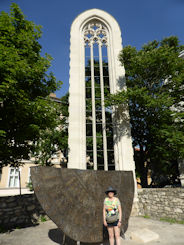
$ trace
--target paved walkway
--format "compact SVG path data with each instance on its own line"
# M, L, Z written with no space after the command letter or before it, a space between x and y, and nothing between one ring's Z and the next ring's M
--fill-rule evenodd
M62 244L62 234L57 228L55 224L51 221L47 221L37 226L21 229L17 229L9 233L0 234L0 245L47 245ZM184 225L176 224L172 224L165 222L156 221L156 220L147 219L140 217L131 217L129 221L129 226L127 231L125 235L126 240L122 240L122 245L139 245L141 244L130 240L130 234L131 232L141 228L147 228L152 231L156 232L160 236L158 240L154 242L146 243L149 245L184 245ZM66 244L72 245L77 243L70 242Z

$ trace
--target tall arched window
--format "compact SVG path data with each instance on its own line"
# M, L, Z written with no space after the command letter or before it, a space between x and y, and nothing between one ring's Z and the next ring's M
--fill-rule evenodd
M115 170L114 156L113 137L112 115L111 111L105 108L104 100L106 96L110 93L109 74L108 57L107 47L108 43L108 34L107 27L101 22L97 20L93 20L86 24L83 30L85 50L85 87L86 95L85 93L86 101L86 151L87 167L88 169L103 170Z
M125 71L118 58L118 56L122 48L121 30L116 20L111 15L104 11L97 9L90 9L80 14L73 22L71 27L70 46L70 76L69 99L69 153L68 168L103 170L133 170L134 172L135 167L133 159L133 153L129 121L124 118L120 116L123 114L128 116L128 112L126 108L118 108L112 111L105 108L104 99L109 93L114 93L126 88L125 79ZM116 113L118 109L120 113Z

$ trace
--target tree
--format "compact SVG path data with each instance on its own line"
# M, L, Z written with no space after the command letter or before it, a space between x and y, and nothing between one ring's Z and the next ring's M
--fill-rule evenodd
M163 186L166 184L175 184L178 174L177 159L184 157L184 134L183 119L184 113L179 107L183 101L184 79L184 60L178 57L180 52L184 47L180 45L177 37L172 36L159 41L154 40L143 46L139 51L134 47L128 46L123 49L119 56L121 63L125 66L127 90L116 94L110 97L110 105L129 104L130 119L133 142L133 146L139 149L134 152L136 167L136 171L141 180L141 184L144 188L148 186L147 179L148 169L151 169L152 179L151 186Z
M51 166L52 164L53 155L57 155L58 156L62 153L64 158L62 159L61 160L60 164L64 167L66 167L66 164L68 160L68 100L69 94L67 93L66 95L61 98L59 102L53 102L53 107L52 105L51 111L53 110L55 114L56 108L58 112L58 115L53 115L56 117L52 120L54 120L55 124L53 127L47 128L43 130L40 130L39 139L36 141L34 141L34 146L32 151L32 155L35 159L35 163L41 165Z
M42 133L45 129L54 129L58 123L59 110L48 97L50 93L60 88L62 81L57 81L53 74L47 72L48 68L50 67L52 58L48 54L44 57L40 56L41 50L41 46L38 41L41 36L41 27L34 24L33 22L27 20L17 4L11 4L11 10L10 14L1 11L0 20L0 100L1 104L0 109L0 163L1 167L10 164L17 167L22 159L29 159L30 155L30 152L34 150L34 144L39 138Z

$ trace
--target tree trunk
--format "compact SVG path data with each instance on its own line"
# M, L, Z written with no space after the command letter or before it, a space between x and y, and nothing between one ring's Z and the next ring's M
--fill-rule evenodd
M140 178L141 180L141 184L142 188L147 188L148 186L148 173L147 166L145 166L145 150L144 152L143 147L144 146L140 145L140 166L141 174Z

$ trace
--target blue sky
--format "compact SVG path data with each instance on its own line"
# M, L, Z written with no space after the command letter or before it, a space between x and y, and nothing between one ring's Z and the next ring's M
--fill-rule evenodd
M43 35L39 42L42 46L42 53L48 53L53 57L52 66L49 70L53 71L57 79L63 81L63 87L55 93L59 98L68 91L69 85L69 58L70 36L70 27L75 17L82 12L88 9L97 8L104 10L111 14L119 23L122 33L123 46L130 45L134 46L139 49L144 44L155 39L160 40L165 37L175 35L179 37L181 44L184 44L184 0L91 0L93 1L81 0L77 1L73 0L29 0L0 0L0 11L9 11L11 2L17 3L26 15L28 20L31 20L35 23L43 26Z

